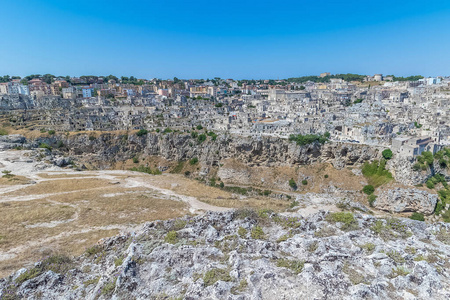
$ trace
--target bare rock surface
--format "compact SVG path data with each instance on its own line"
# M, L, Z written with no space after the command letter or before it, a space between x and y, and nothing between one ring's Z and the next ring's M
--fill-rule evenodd
M449 224L439 223L432 224L406 219L378 219L372 216L362 214L318 212L307 217L278 215L267 211L240 210L172 220L148 223L136 232L104 240L79 257L70 259L60 256L52 256L38 263L30 270L20 270L9 277L0 280L0 298L11 299L166 299L450 299L450 241Z
M381 210L398 213L403 212L417 212L425 214L433 214L438 199L438 195L429 193L425 191L414 188L394 188L392 189L382 191L375 201L374 206Z

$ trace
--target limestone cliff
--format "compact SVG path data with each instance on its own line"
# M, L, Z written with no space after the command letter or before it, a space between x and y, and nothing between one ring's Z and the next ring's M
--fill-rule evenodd
M221 160L232 158L250 166L278 166L282 165L291 166L306 164L311 164L315 162L329 162L339 169L379 157L381 150L374 146L338 143L327 143L323 145L317 143L301 146L284 139L267 137L256 139L248 137L221 135L215 141L209 138L205 141L200 143L188 134L178 133L161 134L155 133L149 133L139 137L134 134L124 135L109 133L103 133L98 136L88 134L60 135L39 138L29 141L35 148L42 142L56 147L60 141L65 145L60 150L66 151L70 155L77 155L88 154L93 156L89 159L107 162L130 159L137 154L161 156L168 160L178 161L190 159L196 157L205 164L213 166L218 164Z

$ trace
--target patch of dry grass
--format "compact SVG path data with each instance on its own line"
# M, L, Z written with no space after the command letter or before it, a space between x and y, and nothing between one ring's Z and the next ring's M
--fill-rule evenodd
M69 175L65 178L57 173L53 177L62 179L43 181L1 197L16 196L27 196L51 194L42 199L26 201L15 201L0 203L0 255L0 275L5 276L23 266L29 266L35 261L48 254L48 251L56 251L71 255L79 255L88 247L96 243L99 239L115 235L122 229L133 227L141 223L161 219L168 219L180 217L188 213L187 204L179 201L171 200L155 191L145 187L129 187L122 184L112 185L109 180L94 179L80 179L74 178ZM123 180L129 176L118 176L118 180ZM133 177L143 176L139 174Z
M14 192L3 195L6 197L11 196L17 196L30 195L32 194L37 195L41 194L62 193L76 191L86 190L95 188L99 188L103 187L108 186L109 181L101 179L94 178L84 179L78 179L74 178L69 180L59 180L45 181L25 188Z
M40 177L46 179L56 179L60 178L62 179L69 178L90 177L94 178L96 177L95 175L91 175L88 173L83 172L71 173L61 174L63 173L54 173L51 172L47 173L42 173L36 174Z
M69 219L75 212L75 208L67 205L50 203L46 201L29 201L27 202L6 202L0 204L0 224L6 226L10 226L13 224L18 224L27 225L42 222L48 222Z
M0 186L3 185L18 185L25 184L29 183L30 179L26 177L22 176L14 175L13 177L9 178L5 178L1 176L1 172L0 175Z

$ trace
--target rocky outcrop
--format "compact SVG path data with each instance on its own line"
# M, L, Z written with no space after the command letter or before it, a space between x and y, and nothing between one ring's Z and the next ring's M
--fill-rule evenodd
M21 135L15 134L13 135L0 135L0 151L5 150L13 149L17 147L23 147L26 142L26 138Z
M382 191L375 201L374 206L381 210L398 213L405 212L419 212L425 214L432 214L438 200L438 195L429 193L425 191L414 188L395 188L391 189Z
M124 160L129 159L138 154L162 156L166 159L176 161L186 160L196 157L205 164L213 166L218 164L221 160L233 158L249 166L290 166L315 163L319 161L332 163L338 169L351 165L377 158L381 152L376 147L361 145L337 143L327 143L323 145L317 143L301 146L284 139L268 137L258 139L237 136L221 135L215 140L209 138L202 143L188 134L178 133L161 134L149 133L143 136L104 133L95 138L89 134L63 135L39 138L32 141L35 147L44 142L55 147L61 140L65 146L61 150L67 149L69 155L91 154L90 160L107 162Z
M242 211L215 213L169 221L148 223L138 232L108 239L89 249L81 257L70 259L59 256L46 258L30 270L21 270L9 277L0 280L0 298L15 299L238 299L450 299L448 263L446 254L450 253L449 225L440 223L432 225L406 219L379 219L366 215L334 215L322 211L303 219L299 216L288 217L264 212Z
M430 166L428 166L426 170L421 170L417 171L413 170L413 166L416 161L414 158L396 158L391 160L387 164L388 168L392 171L397 181L408 185L414 185L421 184L425 183L428 179L436 174L441 174L445 177L447 181L450 181L450 168L441 166L438 160L434 160L433 164Z
M9 110L24 110L28 109L33 108L35 107L35 103L33 99L30 97L22 95L9 95L4 94L0 95L0 110L6 111Z

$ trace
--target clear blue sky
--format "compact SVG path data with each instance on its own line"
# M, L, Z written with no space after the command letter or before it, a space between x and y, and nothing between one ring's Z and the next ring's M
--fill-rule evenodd
M450 1L409 0L405 1L318 0L312 1L249 1L245 0L211 1L198 0L192 1L149 1L80 0L76 1L46 0L11 0L2 2L0 18L0 74L20 75L49 73L57 75L106 75L169 78L209 78L216 77L241 79L278 78L318 74L322 72L372 74L377 73L401 75L450 75Z

